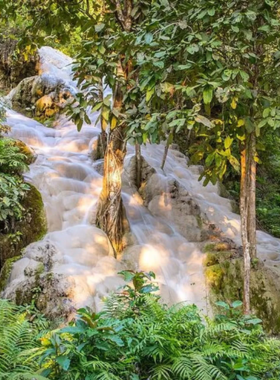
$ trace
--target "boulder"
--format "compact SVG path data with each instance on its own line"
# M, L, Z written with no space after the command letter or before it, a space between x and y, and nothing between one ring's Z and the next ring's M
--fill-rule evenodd
M22 113L28 116L35 116L44 118L48 118L59 112L60 110L64 108L71 98L73 94L73 88L63 80L49 73L44 73L43 75L26 78L21 81L15 89L11 91L8 97L14 110Z

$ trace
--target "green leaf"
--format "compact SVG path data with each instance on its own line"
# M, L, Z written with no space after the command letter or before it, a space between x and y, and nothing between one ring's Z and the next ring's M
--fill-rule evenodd
M254 325L262 323L262 320L258 318L256 318L247 320L246 321L247 324L252 324Z
M233 308L237 308L243 305L243 302L241 301L234 301L231 305Z
M222 301L219 301L215 303L216 305L221 307L227 310L231 309L230 308L228 304Z
M153 34L151 33L146 33L144 38L147 45L148 43L148 45L152 42L153 38Z
M205 163L207 167L211 166L211 165L213 162L215 158L215 153L212 153L208 155L205 161Z
M132 271L122 271L117 273L123 276L125 281L128 282L129 282L135 277L135 273Z
M244 81L247 82L249 80L249 76L245 71L241 70L240 73L241 76Z
M191 54L193 54L199 51L199 46L197 44L193 44L187 47L187 51Z
M209 128L213 127L212 126L211 122L210 121L210 120L205 117L201 115L198 115L195 119L196 122L204 125Z
M124 346L124 343L122 339L117 335L107 335L107 339L108 339L113 342L117 344L117 346L122 347Z
M229 136L227 136L224 142L225 149L228 149L232 144L233 140L234 139Z
M233 168L238 172L240 171L240 164L238 160L233 156L230 156L229 161ZM240 138L241 142L242 141L244 140Z
M207 87L203 92L203 100L205 104L210 104L212 100L213 96L213 88L211 87Z
M97 33L103 30L105 26L105 24L103 23L99 23L101 24L97 24L95 27L95 30Z
M69 368L71 362L70 359L66 356L60 356L56 358L56 362L61 366L64 371L67 371Z
M262 120L258 125L258 127L259 129L263 127L267 124L268 120L266 119Z
M149 89L146 93L146 101L149 102L155 91L155 90L156 89L153 88Z
M271 108L265 108L263 112L263 117L266 118L270 115Z

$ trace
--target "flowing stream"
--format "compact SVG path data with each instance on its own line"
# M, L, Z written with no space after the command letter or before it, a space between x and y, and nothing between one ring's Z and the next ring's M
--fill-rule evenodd
M205 187L198 181L199 167L188 167L187 158L176 150L170 150L163 172L160 167L164 149L163 145L148 145L141 150L146 161L157 171L155 187L162 189L147 208L126 173L124 174L123 197L130 226L133 243L117 261L113 256L111 247L105 234L91 223L102 184L102 177L99 170L102 164L101 160L93 162L89 154L92 145L101 130L95 124L98 113L91 115L92 125L84 125L81 132L78 132L75 125L64 117L60 117L55 128L48 128L37 122L13 111L7 110L7 124L12 127L12 136L22 140L35 150L37 158L25 177L41 191L45 206L48 224L48 233L44 240L55 245L57 250L53 272L64 275L73 282L72 299L75 306L94 305L96 309L100 309L102 297L121 285L124 281L116 273L124 268L142 270L155 272L164 300L169 303L185 301L196 304L207 312L207 295L203 270L203 254L199 243L191 242L181 234L173 215L172 205L165 192L169 182L175 180L198 205L209 221L217 226L225 236L240 244L240 223L239 216L233 213L228 199L220 197L217 186L209 185ZM50 48L45 47L40 50L41 60L41 72L62 78L75 90L75 84L71 78L71 59ZM261 258L266 260L267 265L275 268L279 266L280 250L280 241L262 232L258 232L258 251ZM9 286L17 286L24 277L24 269L31 266L34 261L32 250L14 265ZM125 167L129 169L129 164L133 154L133 147L129 147Z

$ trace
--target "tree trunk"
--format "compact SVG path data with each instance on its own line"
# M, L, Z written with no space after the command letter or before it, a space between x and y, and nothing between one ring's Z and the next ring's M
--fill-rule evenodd
M124 158L126 153L125 130L125 124L120 122L118 115L122 115L124 94L125 90L124 81L128 89L128 81L132 68L131 61L125 62L124 57L119 57L119 64L117 68L116 76L117 80L113 98L113 109L116 111L111 115L110 126L105 125L105 120L101 121L102 125L102 138L108 137L105 145L106 149L104 159L104 172L102 192L100 196L96 219L96 225L106 232L114 250L115 256L123 250L123 237L125 229L125 212L121 195L122 182L121 178L123 169ZM132 27L132 14L133 5L132 0L127 0L123 3L118 0L112 0L116 8L115 12L116 18L123 30L129 32Z
M243 300L243 306L244 314L250 314L250 253L248 237L248 199L247 195L248 187L248 168L247 149L247 145L243 144L241 148L241 171L240 194L240 204L241 226L241 234L243 249L244 275Z
M250 170L249 192L248 197L249 195L248 206L248 238L250 246L250 255L251 259L256 257L256 165L257 165L255 160L256 152L256 136L253 131L250 136L249 159L248 157L249 165L248 170Z
M114 129L110 134L104 159L104 171L102 192L100 196L98 209L96 219L97 226L106 232L114 250L115 256L122 250L122 239L124 232L124 211L121 193L122 182L121 177L123 169L123 164L125 153L125 146L122 126Z
M120 124L113 125L111 122L104 158L104 171L102 192L100 196L96 219L96 225L104 231L106 232L114 250L115 256L122 251L123 247L122 242L124 231L124 224L125 220L124 215L124 208L121 195L122 182L121 178L123 169L123 164L126 151L126 145L124 133L124 126ZM117 85L115 93L113 107L120 113L123 105L123 94L120 85Z
M135 154L136 172L136 185L138 189L139 189L141 185L142 173L142 163L141 150L141 146L137 143L136 142L135 149Z

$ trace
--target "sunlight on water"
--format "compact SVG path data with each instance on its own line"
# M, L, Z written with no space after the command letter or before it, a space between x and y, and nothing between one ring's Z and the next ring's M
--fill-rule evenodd
M74 124L62 117L57 121L55 130L47 128L41 124L9 110L6 123L12 127L12 136L19 138L34 148L38 156L36 162L31 165L28 177L41 191L45 205L48 220L49 232L42 242L36 243L26 256L15 264L10 281L10 287L17 286L24 278L24 269L33 264L37 254L46 242L53 243L56 249L53 272L61 274L69 280L70 297L76 307L92 305L100 309L102 298L124 283L116 273L124 268L138 270L155 271L164 301L170 303L186 301L195 303L206 311L206 291L203 270L203 255L197 243L188 240L183 232L188 233L188 227L198 231L198 223L196 218L189 215L183 217L181 224L174 217L174 212L171 200L167 190L170 183L176 180L184 194L186 201L191 197L193 206L198 205L209 221L219 227L223 234L240 244L240 217L231 211L230 201L219 196L217 186L210 185L204 188L198 180L199 167L187 167L187 158L177 151L170 149L164 171L160 169L164 149L164 145L146 146L141 150L145 160L157 171L153 176L153 196L148 208L143 206L143 200L134 187L124 180L123 198L130 227L133 244L126 249L119 261L115 259L109 242L106 236L101 230L90 224L96 211L96 207L102 186L102 176L95 170L96 164L91 161L88 154L99 129L93 125L99 114L92 115L93 124L89 126L85 125L79 134ZM71 59L53 49L45 47L40 50L42 60L41 71L61 78L74 88L75 84L71 77ZM267 255L268 260L279 260L280 252L279 240L259 231L258 238L260 257ZM133 149L129 146L126 161L127 168L132 155Z

